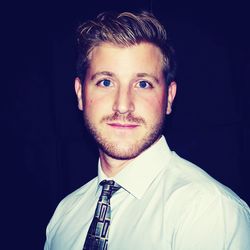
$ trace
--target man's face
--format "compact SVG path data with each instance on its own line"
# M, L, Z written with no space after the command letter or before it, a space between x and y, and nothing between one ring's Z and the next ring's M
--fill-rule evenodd
M128 47L119 47L108 43L104 43L99 46L94 48L89 57L90 64L86 74L85 81L82 86L78 77L75 82L75 89L78 97L79 107L83 112L86 125L97 142L101 151L115 159L131 159L137 156L155 142L160 136L164 121L165 114L171 112L171 105L175 95L176 85L173 81L169 87L169 93L168 97L162 69L163 65L163 57L160 49L153 45L148 43L143 43Z

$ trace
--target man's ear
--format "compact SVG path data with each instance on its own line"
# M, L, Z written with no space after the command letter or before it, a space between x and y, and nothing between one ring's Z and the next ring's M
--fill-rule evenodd
M75 80L75 90L78 102L78 108L81 110L83 110L83 106L82 95L82 86L81 81L79 77L76 77Z
M176 94L177 88L177 86L176 81L175 83L174 81L170 83L168 87L168 101L167 105L166 114L169 115L171 113L172 109L172 105Z

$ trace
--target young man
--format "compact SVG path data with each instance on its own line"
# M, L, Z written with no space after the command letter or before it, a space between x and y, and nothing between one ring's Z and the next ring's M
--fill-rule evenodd
M85 23L78 28L79 55L78 60L78 76L75 81L75 87L79 109L83 111L85 124L98 144L100 155L98 170L98 176L62 200L58 206L47 228L47 238L44 249L71 250L89 249L130 250L138 249L149 250L155 249L174 250L220 250L224 249L239 250L250 250L250 211L246 203L230 190L215 180L198 167L183 159L170 150L162 133L166 114L171 113L171 107L176 94L175 67L172 50L168 43L165 30L155 17L145 12L135 14L126 12L118 14L102 13L94 20Z

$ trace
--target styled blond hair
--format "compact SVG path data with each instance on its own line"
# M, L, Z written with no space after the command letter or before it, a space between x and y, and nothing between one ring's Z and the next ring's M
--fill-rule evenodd
M137 14L129 12L118 13L108 12L104 12L98 15L96 19L85 22L77 28L77 44L78 48L77 69L77 75L83 83L85 77L86 71L89 65L89 55L93 48L105 42L111 43L118 46L128 47L143 42L147 42L159 47L163 55L163 71L166 83L168 84L173 81L175 77L176 65L174 57L174 52L172 48L168 43L166 31L162 24L156 19L154 15L143 10L142 12Z

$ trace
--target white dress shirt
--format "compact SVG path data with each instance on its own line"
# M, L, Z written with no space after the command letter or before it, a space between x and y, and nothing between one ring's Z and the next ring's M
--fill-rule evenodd
M170 150L163 135L160 140L145 151L132 161L120 172L113 179L122 187L111 197L111 223L109 235L108 250L220 250L250 250L250 210L246 203L228 188L218 182L198 167L191 163L181 158L174 152ZM103 179L107 179L102 170L99 161L98 176L62 200L58 206L47 228L47 237L44 250L81 250L84 244L87 233L94 214L98 198L101 191L99 184Z

